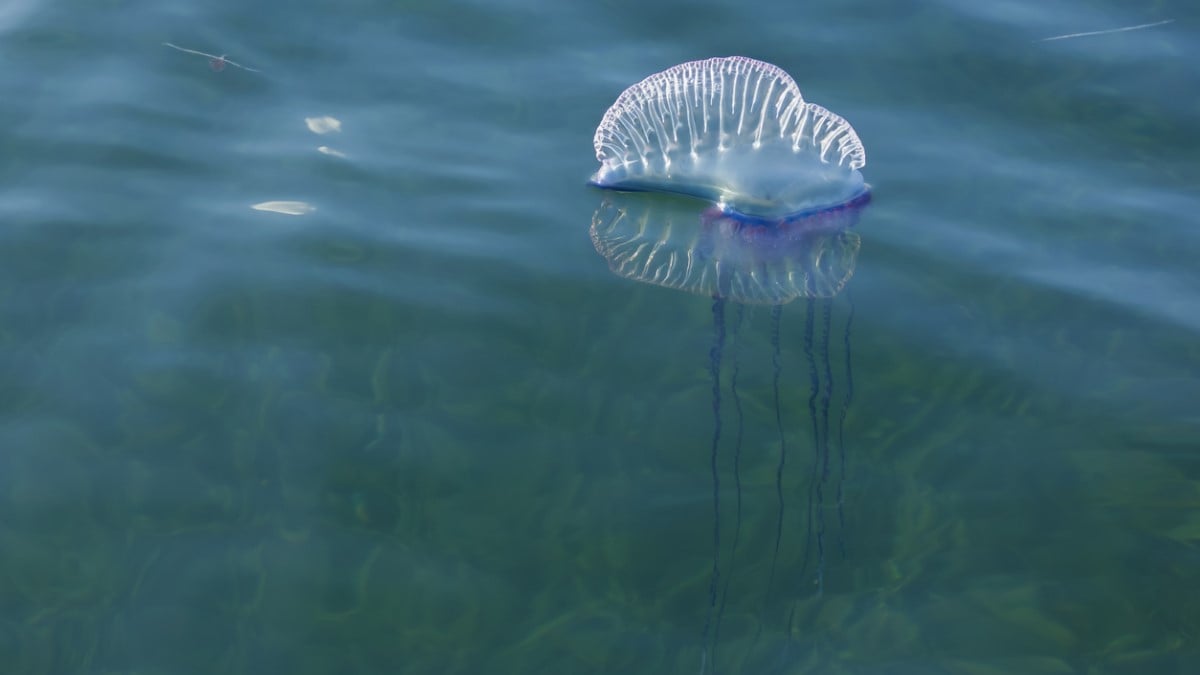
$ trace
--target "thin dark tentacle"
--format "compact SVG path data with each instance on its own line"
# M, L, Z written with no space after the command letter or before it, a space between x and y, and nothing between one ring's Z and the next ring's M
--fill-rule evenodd
M709 592L709 608L702 633L702 649L701 674L705 671L710 655L709 635L717 602L717 592L720 576L720 509L719 490L718 451L721 432L721 422L720 405L721 399L720 370L725 338L724 299L714 295L712 308L714 331L714 341L710 351L710 372L712 383L712 409L714 420L710 458L713 494L713 561Z
M825 490L830 472L829 431L829 412L833 386L829 344L832 309L832 300L827 298L822 301L822 328L819 345L821 361L824 373L824 385L821 390L820 401L821 419L819 449L821 456L821 472L818 487L818 527L817 536L818 550L820 555L817 575L818 595L823 591L824 569L824 537L826 530L826 521L823 507Z
M772 310L772 320L771 341L773 352L773 380L774 408L779 446L778 462L776 469L776 486L778 510L775 542L767 589L768 599L771 593L782 537L785 508L783 489L783 477L787 454L785 437L782 422L780 392L780 382L782 370L781 363L780 328L782 305L775 305Z
M745 312L745 306L739 303L733 326L733 338L731 354L732 370L730 384L730 393L735 407L736 419L735 441L733 471L735 486L736 503L734 535L728 565L729 569L722 592L713 634L712 656L714 667L716 657L715 650L719 641L720 629L739 543L742 523L742 497L740 469L742 445L744 430L744 417L739 393L737 388L740 364L739 360L740 350L740 332Z
M844 367L846 386L838 423L838 436L837 440L839 457L839 474L837 486L837 505L839 528L839 546L842 558L846 558L845 537L844 494L844 486L846 474L846 454L844 438L845 424L848 413L853 397L853 377L851 359L851 329L854 317L854 302L848 290L846 296L848 301L849 309L843 335Z
M823 495L821 487L821 447L816 404L820 388L820 382L814 350L815 322L815 300L809 297L807 304L804 350L809 367L810 379L810 395L808 399L808 407L813 437L814 457L809 492L809 514L808 525L809 531L806 541L816 543L818 564L817 584L819 589L822 581L824 558L822 534L823 529L822 524ZM802 573L806 571L809 560L809 548L807 543Z

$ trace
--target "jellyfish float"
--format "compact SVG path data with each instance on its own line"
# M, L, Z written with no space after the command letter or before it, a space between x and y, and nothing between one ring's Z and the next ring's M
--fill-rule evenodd
M838 523L837 547L844 550L843 482L846 468L844 425L853 394L849 341L854 308L851 302L841 332L844 379L835 405L832 357L833 302L853 275L861 238L853 230L871 194L859 170L865 165L865 150L848 121L804 99L792 78L776 66L744 57L726 57L685 63L651 76L625 90L605 114L593 139L600 168L588 182L605 191L589 230L594 245L615 275L703 295L712 299L713 340L709 355L713 418L710 456L713 496L713 562L701 642L701 672L717 669L715 651L742 528L741 460L744 419L739 383L739 335L748 307L770 307L774 432L779 452L775 469L776 515L772 524L774 546L764 588L767 600L782 587L819 595L824 586L826 552L834 545L826 530ZM782 356L780 328L783 305L802 299L806 306L803 345L808 374L807 414L792 415L781 405ZM799 517L807 521L802 568L788 573L776 569L785 523L785 507L796 500L784 492L784 471L799 464L809 491ZM723 550L721 489L718 458L723 440L732 443L736 497L732 544ZM812 450L801 462L789 455L787 420L806 417ZM722 438L722 399L732 400L735 425L727 440ZM779 618L791 636L796 609ZM727 303L734 304L732 329L727 329Z

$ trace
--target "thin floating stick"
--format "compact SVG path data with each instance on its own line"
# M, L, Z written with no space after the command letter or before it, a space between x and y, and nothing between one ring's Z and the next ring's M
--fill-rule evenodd
M1165 25L1174 22L1174 18L1161 21L1112 29L1097 31L1075 33L1050 37L1039 40L1041 42L1051 41L1091 36L1110 34L1143 29Z
M208 57L210 60L210 67L215 71L222 71L226 65L230 65L245 70L252 72L261 73L262 71L236 63L228 59L223 55L219 56L191 49L181 47L169 42L162 42L163 45L182 52Z

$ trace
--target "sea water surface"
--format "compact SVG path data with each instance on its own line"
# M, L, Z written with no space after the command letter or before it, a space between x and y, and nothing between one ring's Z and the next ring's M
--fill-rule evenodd
M280 1L9 0L0 7L0 657L5 673L1185 673L1200 668L1200 82L1200 12L1193 1L810 2ZM865 143L874 199L855 228L862 244L847 288L830 302L831 422L845 434L824 501L814 516L809 311L820 328L824 303L785 305L775 341L771 309L728 306L718 414L713 411L713 300L612 275L587 234L603 195L584 184L597 165L590 140L601 115L627 85L682 61L737 53L780 65L809 99L849 119ZM270 201L303 202L300 216L250 208ZM1042 38L1168 21L1150 28L1048 41ZM163 42L221 56L259 73L163 46ZM810 523L826 523L819 568Z

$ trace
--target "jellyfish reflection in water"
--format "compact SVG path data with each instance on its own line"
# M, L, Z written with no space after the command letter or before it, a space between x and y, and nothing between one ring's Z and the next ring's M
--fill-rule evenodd
M715 651L742 532L742 449L744 418L739 382L739 336L748 306L769 306L774 428L778 449L774 474L775 509L770 566L764 582L765 604L781 590L798 596L824 589L826 556L834 546L844 551L843 485L846 467L844 425L853 394L850 348L853 303L840 327L844 381L836 404L831 343L835 338L833 301L853 275L861 238L852 229L871 196L858 170L865 164L865 151L847 121L804 100L792 79L777 67L740 56L681 64L626 89L609 110L596 133L595 146L601 166L590 183L607 191L589 229L595 248L622 277L711 297L714 339L709 353L713 419L710 455L713 497L713 558L707 613L702 632L702 671L715 669ZM793 415L781 402L784 371L780 329L783 305L804 300L803 350L807 373L807 414ZM797 518L795 500L785 492L785 469L803 465L809 490L802 509L806 530L801 570L776 570L786 524ZM720 460L723 441L731 444L736 499L732 542L723 548ZM799 461L789 443L788 423L797 416L808 421L811 452ZM723 439L722 403L732 403L736 427ZM795 605L791 603L786 630L793 632ZM830 528L836 521L839 535L831 539Z

